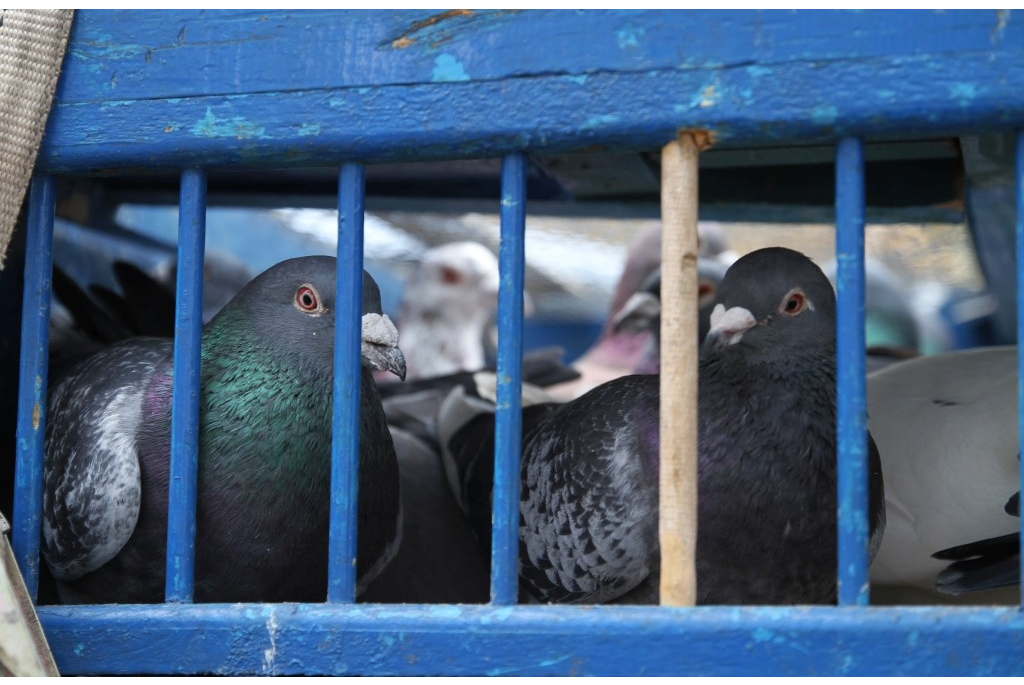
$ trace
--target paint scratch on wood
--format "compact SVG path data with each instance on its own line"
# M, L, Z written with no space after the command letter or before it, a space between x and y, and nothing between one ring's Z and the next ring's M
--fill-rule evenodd
M997 45L1001 42L1004 31L1009 22L1011 10L1005 9L996 10L996 24L991 33L991 41L993 45Z
M271 612L270 616L266 625L270 646L264 650L263 667L264 673L272 673L276 657L276 641L278 629L276 618L276 612Z
M453 9L427 18L427 19L413 23L403 35L391 41L391 47L398 49L402 49L410 46L415 43L417 39L408 36L429 27L433 26L447 19L455 17L469 17L475 14L473 10L465 9Z

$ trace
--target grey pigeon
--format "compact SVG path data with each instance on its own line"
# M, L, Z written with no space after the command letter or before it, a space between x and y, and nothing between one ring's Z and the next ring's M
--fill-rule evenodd
M468 240L440 245L425 252L415 273L404 288L398 321L403 347L406 352L409 380L445 375L461 371L477 371L485 366L485 337L495 315L499 282L498 262L492 251L480 244Z
M709 333L700 352L699 417L699 516L697 553L698 601L703 604L784 604L836 602L836 483L835 294L822 272L804 255L782 247L753 252L734 263L721 283ZM658 563L659 376L631 375L612 380L565 404L539 404L524 409L520 515L520 579L537 602L657 602ZM493 417L479 412L446 440L447 462L458 499L479 530L489 502L487 439L493 440ZM870 436L869 556L875 555L885 523L881 467Z
M1018 589L994 589L957 596L949 592L952 587L937 587L937 579L951 560L934 558L935 552L1012 533L1015 537L1020 521L1007 515L1006 504L1019 489L1019 459L1017 346L1000 346L936 354L898 362L867 376L869 426L882 454L888 516L886 535L870 572L873 602L888 604L1020 603Z
M284 261L256 277L203 329L195 583L195 600L200 602L279 601L322 601L326 598L336 260L332 257L306 257ZM131 338L94 355L70 371L50 395L44 466L43 556L57 583L62 603L157 602L163 601L167 513L172 341L158 338ZM400 534L398 472L394 449L370 368L388 369L401 377L405 369L394 326L381 312L379 292L372 278L363 272L363 294L357 576L361 590L393 556Z

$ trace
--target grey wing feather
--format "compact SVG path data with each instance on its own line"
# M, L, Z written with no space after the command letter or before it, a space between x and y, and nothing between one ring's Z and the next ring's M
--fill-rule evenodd
M610 420L606 411L590 411L586 408L577 416L555 417L557 410L550 414L551 424L532 433L524 449L524 492L521 504L521 578L541 600L552 602L601 603L617 598L646 580L657 565L657 463L648 459L643 413L634 411L628 386L621 391L613 384L595 391L611 397L592 396L595 408L623 401L627 415ZM573 424L581 430L571 437L558 428ZM574 414L579 408L562 408Z
M141 490L136 438L138 428L143 419L143 401L148 384L155 370L171 356L171 341L140 338L117 344L91 357L73 370L51 394L49 401L44 467L44 514L42 523L43 555L52 573L59 580L72 580L98 568L114 557L131 537L139 514Z

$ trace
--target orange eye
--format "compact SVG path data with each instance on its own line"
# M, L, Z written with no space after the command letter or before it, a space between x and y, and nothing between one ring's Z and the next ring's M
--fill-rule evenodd
M781 313L791 316L795 316L803 312L807 306L807 302L805 296L800 292L794 292L789 294L782 304Z
M310 312L316 311L319 307L319 301L315 290L311 286L303 285L297 290L295 298L295 303L298 308L303 311Z

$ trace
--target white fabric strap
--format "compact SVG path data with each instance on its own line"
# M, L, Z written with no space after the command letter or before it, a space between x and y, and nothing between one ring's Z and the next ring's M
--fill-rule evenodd
M9 10L0 10L0 269L3 265L6 253L31 176L56 88L73 18L73 10Z

